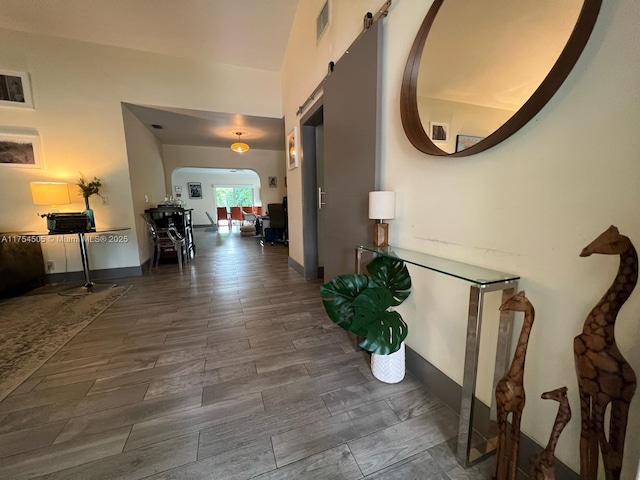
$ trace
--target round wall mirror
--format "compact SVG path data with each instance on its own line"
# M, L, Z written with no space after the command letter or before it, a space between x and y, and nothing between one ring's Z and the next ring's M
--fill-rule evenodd
M588 40L600 10L601 0L492 0L488 2L471 2L467 0L434 0L413 44L405 69L401 91L401 116L404 129L410 141L418 150L431 155L462 157L481 152L508 138L530 120L550 99L571 71Z

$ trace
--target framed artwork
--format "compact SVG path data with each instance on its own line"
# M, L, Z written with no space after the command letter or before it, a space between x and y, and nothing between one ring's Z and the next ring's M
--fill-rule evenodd
M287 156L287 164L289 170L299 167L298 154L299 150L299 146L298 133L297 135L298 128L294 127L288 135L287 138L287 148L286 152Z
M34 109L30 82L28 73L5 70L0 70L0 106L28 108Z
M269 176L268 179L269 187L272 188L277 188L277 177L273 176Z
M188 185L189 194L189 198L196 199L202 199L202 187L200 182L194 182L186 184Z
M474 145L484 139L486 137L481 137L465 135L457 135L456 140L456 152L461 151Z
M430 122L429 127L429 136L432 142L437 143L444 143L448 142L449 138L449 126L447 123L435 122Z
M37 134L7 133L0 132L0 166L18 167L25 168L42 168L42 163L39 137Z

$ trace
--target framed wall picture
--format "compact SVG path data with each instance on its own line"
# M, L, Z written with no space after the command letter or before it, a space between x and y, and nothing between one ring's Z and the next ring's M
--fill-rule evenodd
M0 132L0 166L18 167L25 168L42 168L42 163L39 137L37 134L17 133L6 133Z
M202 187L200 182L192 182L187 184L188 185L189 197L191 199L202 199Z
M288 170L290 170L298 167L299 165L298 156L299 158L299 149L298 128L295 126L287 136L287 150L286 148Z
M461 151L474 145L484 139L485 137L472 136L466 135L457 135L456 140L456 152Z
M277 177L273 176L269 176L271 177L268 177L268 183L270 188L277 188Z
M437 122L430 122L429 127L429 136L432 142L437 143L444 143L448 142L449 138L449 126L447 123Z
M0 106L27 108L34 109L30 82L28 73L5 70L0 70Z

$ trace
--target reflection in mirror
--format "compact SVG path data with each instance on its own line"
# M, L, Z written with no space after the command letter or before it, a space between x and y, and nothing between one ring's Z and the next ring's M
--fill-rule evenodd
M485 150L511 135L537 113L553 94L571 70L589 36L600 7L600 0L492 0L488 2L470 2L466 0L435 0L414 43L403 79L401 106L404 128L415 147L428 154L462 156ZM442 130L434 127L443 125L447 133L443 139Z

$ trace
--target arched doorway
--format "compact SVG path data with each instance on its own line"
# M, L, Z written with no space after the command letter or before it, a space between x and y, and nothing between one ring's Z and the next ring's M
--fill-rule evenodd
M262 205L262 197L260 176L252 169L207 168L203 167L180 167L171 172L171 186L172 196L183 201L186 208L193 209L192 216L194 226L209 225L208 211L215 220L215 211L218 206L229 207L233 206Z

